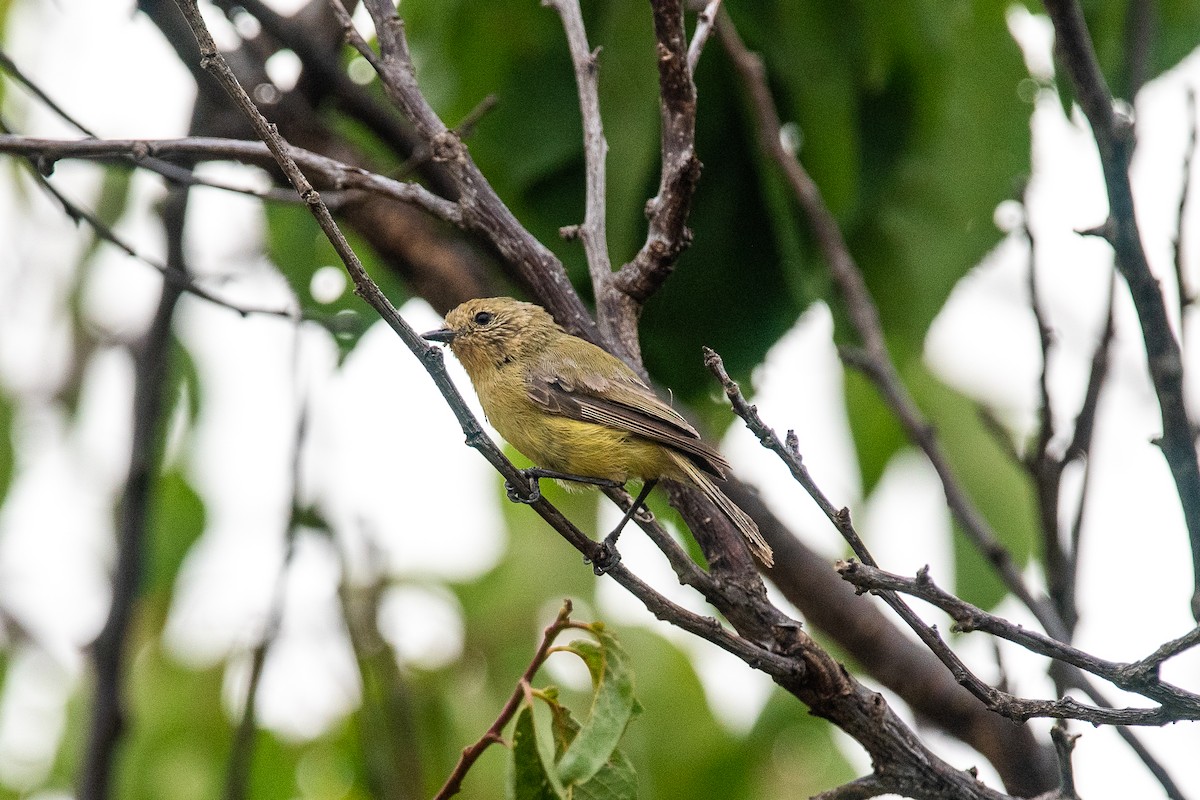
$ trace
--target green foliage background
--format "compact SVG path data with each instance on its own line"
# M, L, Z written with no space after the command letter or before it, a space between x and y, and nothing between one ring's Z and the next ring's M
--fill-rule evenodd
M1009 2L909 0L849 4L832 0L731 0L727 5L749 45L764 55L783 118L794 122L803 160L838 218L876 298L896 361L918 401L940 425L944 443L971 492L1017 557L1032 558L1030 487L978 421L973 403L942 384L920 363L924 333L956 283L999 239L991 215L1029 170L1029 106L1017 86L1029 77L1004 21ZM296 744L262 730L250 783L254 798L405 796L399 786L429 797L449 772L461 748L486 730L529 660L548 600L569 596L593 606L595 582L584 568L542 569L549 548L558 566L574 558L526 509L508 506L497 491L509 531L507 552L494 570L476 580L449 585L465 611L466 647L462 660L436 672L363 664L381 683L366 705L316 741ZM641 336L650 372L714 427L729 423L699 362L702 343L720 350L734 376L748 384L753 368L810 303L823 299L835 309L839 342L854 343L801 217L775 169L758 153L750 110L718 45L710 42L699 69L699 154L705 166L692 217L695 238L673 277L646 309ZM583 177L576 89L559 20L534 0L405 0L402 7L426 95L452 125L491 93L499 100L468 141L473 155L520 220L559 255L586 292L582 248L559 239L558 229L583 217ZM778 693L749 732L735 734L717 724L685 653L650 630L619 631L633 667L642 710L621 745L636 768L642 798L804 796L852 777L826 726ZM222 705L222 669L196 671L170 660L161 641L179 565L204 528L204 502L178 471L169 471L157 483L149 566L133 631L130 735L118 763L121 798L211 798L221 795L234 728ZM643 203L657 190L658 112L649 7L642 1L587 2L588 34L600 50L601 98L609 146L609 231L614 262L630 259L645 233ZM268 252L314 312L366 313L352 296L330 309L307 296L312 271L333 261L310 218L298 208L268 207ZM866 490L905 443L896 425L864 380L850 373L844 389ZM1160 73L1192 49L1200 36L1200 2L1164 2L1152 72ZM58 757L42 788L70 790L80 758L90 685L78 688ZM1120 90L1124 3L1085 2L1101 57ZM990 607L1003 593L980 558L959 545L957 585L965 599ZM504 749L494 747L469 775L465 797L503 797ZM0 496L13 482L16 400L0 393ZM184 418L193 423L204 393L185 350L177 347L172 388L192 404ZM108 220L119 217L129 182L115 169L95 202ZM595 497L554 495L576 520L595 519ZM387 726L392 700L407 708L415 727L400 734ZM420 767L417 775L396 773L403 759L378 759L379 741ZM370 319L338 327L347 351ZM580 709L587 696L563 691L563 701ZM0 798L22 797L20 788L0 786ZM397 304L406 290L393 283L386 286ZM378 150L365 133L353 131L360 144ZM0 677L12 653L0 651ZM84 282L94 248L78 273ZM74 404L69 385L61 402Z

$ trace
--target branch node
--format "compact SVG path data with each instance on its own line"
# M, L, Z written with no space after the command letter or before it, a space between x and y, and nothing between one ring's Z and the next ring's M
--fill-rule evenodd
M1110 216L1101 224L1091 228L1083 229L1077 229L1076 233L1081 236L1095 237L1104 239L1111 244L1116 240L1116 221Z

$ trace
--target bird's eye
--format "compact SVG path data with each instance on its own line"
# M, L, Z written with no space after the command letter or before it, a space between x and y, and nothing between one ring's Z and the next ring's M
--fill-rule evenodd
M474 316L474 322L479 325L486 325L492 322L494 317L491 312L481 311Z

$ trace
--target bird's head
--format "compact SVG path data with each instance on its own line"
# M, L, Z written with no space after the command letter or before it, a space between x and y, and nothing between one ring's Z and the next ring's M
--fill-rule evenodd
M444 328L423 334L424 339L448 344L472 377L478 369L506 364L516 358L535 352L563 333L548 312L540 306L506 297L471 299L453 309L446 315Z

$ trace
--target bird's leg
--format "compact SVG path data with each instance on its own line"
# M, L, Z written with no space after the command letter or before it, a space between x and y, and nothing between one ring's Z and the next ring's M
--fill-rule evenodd
M593 561L594 572L598 575L602 575L620 561L620 556L614 547L625 525L637 514L639 509L643 508L646 498L657 483L657 479L652 479L645 482L636 498L612 532L605 537L600 544L600 550L597 557Z
M529 482L527 494L507 480L504 484L509 501L527 504L536 503L541 497L540 489L538 482L542 477L594 485L604 488L621 488L624 484L609 479L571 474L540 468L534 467L520 471Z

